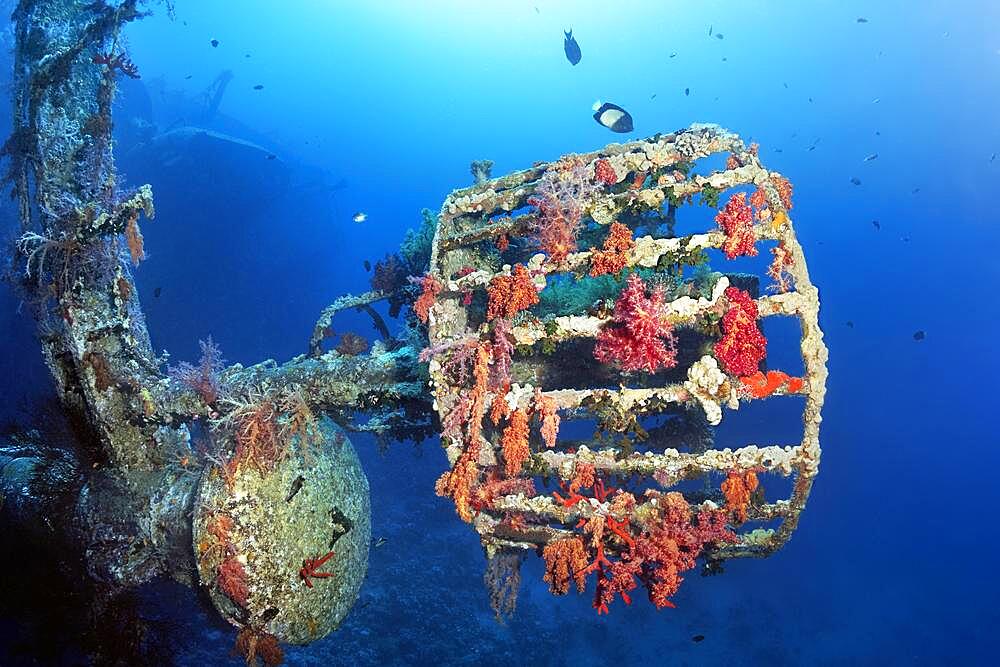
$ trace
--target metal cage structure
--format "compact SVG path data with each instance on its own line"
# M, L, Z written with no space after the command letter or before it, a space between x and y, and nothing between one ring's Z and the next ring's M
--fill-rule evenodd
M627 559L634 540L662 518L665 492L680 492L693 512L724 512L730 539L709 541L696 555L711 565L730 558L767 556L783 546L795 531L819 468L819 429L827 375L827 352L818 320L819 298L790 218L791 185L761 164L756 147L715 125L695 125L682 130L541 164L453 192L443 204L421 299L431 342L425 353L450 468L438 482L438 494L453 498L459 515L476 529L488 554L546 550L553 542L585 536L586 573L598 570L603 579L609 555ZM751 296L751 320L796 317L800 328L801 377L779 372L732 373L719 356L729 311L736 307L737 292ZM596 360L590 346L616 326L628 325L615 310L627 274L640 277L645 306L655 305L657 321L673 331L667 345L676 360L672 367L628 371ZM716 449L713 429L723 412L753 401L803 399L801 440L763 443ZM677 216L695 197L717 209L720 195L731 189L733 211L745 210L741 229L718 228L676 236ZM778 283L773 294L756 294L762 276L709 271L704 265L709 254L752 255L767 244L775 258L767 272ZM789 496L768 499L757 484L757 474L791 478ZM611 225L628 226L627 239L614 251ZM563 495L538 490L537 483L559 482ZM713 158L726 164L703 175L694 173ZM728 490L712 483L715 474L734 479ZM562 247L547 226L563 224ZM614 254L613 271L593 268ZM614 502L627 488L636 502ZM504 443L519 438L523 445L508 452ZM684 267L698 266L694 278L683 278ZM595 423L595 435L575 437ZM534 290L517 295L529 279ZM621 488L613 496L603 483Z

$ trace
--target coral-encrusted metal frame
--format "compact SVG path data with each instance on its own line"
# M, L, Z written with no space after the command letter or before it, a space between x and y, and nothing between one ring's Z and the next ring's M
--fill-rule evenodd
M754 149L748 148L738 136L713 125L695 125L683 130L625 144L612 144L599 151L568 157L586 163L591 171L601 158L614 167L620 182L637 174L651 174L642 187L619 192L606 191L586 206L585 216L600 224L609 224L625 205L655 210L663 206L669 190L675 199L697 194L707 185L720 191L753 184L764 189L772 220L754 224L757 241L781 241L790 255L794 291L757 298L760 318L778 315L798 317L801 328L801 355L805 366L801 393L805 399L802 440L795 444L747 445L736 450L711 448L697 453L668 449L625 455L611 447L596 451L581 445L573 450L536 448L523 474L571 479L576 462L591 463L602 477L653 477L666 490L683 480L703 478L710 474L749 469L796 477L789 499L755 503L749 509L749 521L781 520L777 527L739 532L737 543L714 546L706 556L713 559L768 555L783 546L795 529L817 473L820 458L819 429L827 375L827 352L818 322L819 292L810 280L804 255L774 181L779 175L763 168ZM509 271L509 266L497 271L485 265L477 245L507 235L523 235L536 223L538 212L527 203L540 178L553 163L540 164L454 192L444 201L433 249L430 272L445 286L430 314L430 349L446 350L449 341L481 336L487 330L471 312L469 293L484 288L494 276ZM571 534L570 525L594 511L588 502L565 507L547 494L533 497L511 495L495 499L489 508L476 512L472 522L488 551L533 548ZM735 407L747 397L729 380L710 395L695 393L689 381L654 388L566 389L547 392L563 414L585 412L595 399L617 402L622 409L637 414L653 414L670 402ZM727 238L720 230L673 238L639 237L628 257L628 266L655 267L663 254L721 247ZM607 316L582 313L558 318L548 331L536 320L519 321L512 331L516 344L525 345L547 338L559 341L596 335ZM436 353L430 365L436 408L443 421L464 388L450 384L442 369L447 351ZM711 298L680 297L669 305L679 326L692 322L721 298L726 279L722 277ZM536 278L567 271L586 272L591 252L584 248L557 265L538 253L527 264ZM733 155L727 169L684 179L665 177L675 164L692 162L721 152ZM481 443L480 470L498 464L499 438L487 432ZM445 449L452 467L464 450L463 442L448 442ZM508 402L521 407L531 404L531 394L523 390L508 395ZM502 521L512 513L540 519L538 523ZM714 504L703 496L696 502ZM783 388L771 396L790 393Z

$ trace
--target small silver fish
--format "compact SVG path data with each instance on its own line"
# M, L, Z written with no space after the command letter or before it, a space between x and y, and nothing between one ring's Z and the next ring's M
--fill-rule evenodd
M388 542L387 538L383 537L378 537L375 541L373 545L374 548L379 548L383 546Z
M863 162L869 162L874 160L878 158L878 153L873 153L864 158Z
M362 223L366 221L368 216L366 212L357 212L352 216L352 220L356 223Z

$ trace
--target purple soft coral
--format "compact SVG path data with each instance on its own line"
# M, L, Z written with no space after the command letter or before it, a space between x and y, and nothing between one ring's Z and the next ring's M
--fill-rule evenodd
M195 391L206 404L213 404L218 397L220 389L220 374L224 367L224 360L220 349L210 336L204 341L199 341L202 355L197 367L185 361L169 369L169 378Z
M594 197L602 188L592 180L591 171L584 162L577 160L566 160L551 166L541 178L535 192L528 202L540 210L534 230L535 237L543 251L547 253L552 261L560 262L577 249L577 237L586 202Z

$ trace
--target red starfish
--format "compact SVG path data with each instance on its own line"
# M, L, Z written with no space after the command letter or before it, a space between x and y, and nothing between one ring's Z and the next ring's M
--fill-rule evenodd
M315 558L306 558L299 572L299 576L303 579L307 587L312 588L312 584L309 578L329 578L333 576L332 573L316 571L321 567L335 554L332 550L324 556Z

